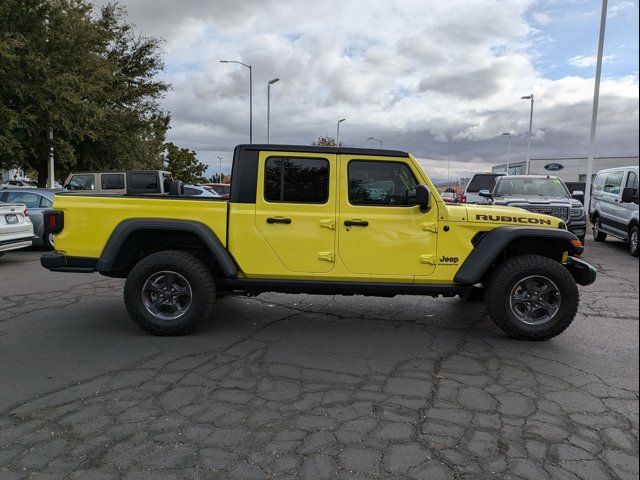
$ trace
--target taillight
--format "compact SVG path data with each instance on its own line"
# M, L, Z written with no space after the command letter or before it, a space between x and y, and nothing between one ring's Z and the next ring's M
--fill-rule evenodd
M461 196L459 200L459 203L466 203L467 199L466 196Z
M23 211L23 216L26 217L27 217L29 213L28 209L25 208L24 213Z
M45 233L50 234L56 234L63 230L64 222L64 216L62 211L54 210L44 211L43 217L44 221L44 227Z

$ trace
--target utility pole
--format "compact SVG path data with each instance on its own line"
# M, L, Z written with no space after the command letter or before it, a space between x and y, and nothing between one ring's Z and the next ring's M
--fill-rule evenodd
M48 169L47 188L54 188L55 186L54 158L53 135L53 127L49 127L49 154Z
M590 132L589 149L587 164L587 169L585 181L585 187L584 206L588 214L589 210L594 159L595 153L595 137L596 131L599 96L600 82L602 66L605 29L606 24L607 0L602 0L602 6L598 45L596 70L595 79Z

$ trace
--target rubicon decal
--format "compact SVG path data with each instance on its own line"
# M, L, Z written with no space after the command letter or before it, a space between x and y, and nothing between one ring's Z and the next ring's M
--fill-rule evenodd
M518 217L502 215L490 215L476 214L476 220L482 221L495 222L515 223L526 224L548 225L552 225L552 221L550 220L531 217Z

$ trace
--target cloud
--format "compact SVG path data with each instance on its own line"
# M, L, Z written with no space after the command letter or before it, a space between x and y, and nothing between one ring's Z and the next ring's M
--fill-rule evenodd
M569 59L568 62L572 66L580 68L586 68L595 66L597 59L596 55L591 55L587 56L583 55L578 55ZM615 62L617 56L613 55L604 55L602 59L604 63L610 63Z
M249 141L249 70L239 65L218 63L220 59L240 60L253 66L253 127L255 143L266 141L266 81L277 76L282 80L273 86L271 101L271 133L273 142L307 144L320 135L334 135L338 118L348 118L341 126L341 139L350 146L364 146L371 135L383 140L385 147L411 151L433 167L447 158L447 137L454 137L453 177L506 160L506 147L501 132L512 131L512 157L514 161L526 156L529 104L519 97L535 92L533 154L538 155L586 155L593 80L568 76L550 79L536 68L536 44L549 14L537 11L540 3L530 0L491 2L484 0L391 0L387 1L227 0L125 0L131 20L145 34L165 37L167 69L163 77L174 85L163 104L173 117L169 140L197 151L200 158L219 168L216 156L225 151L223 167L228 171L233 145ZM602 79L598 132L599 154L638 154L638 74L631 72L625 77ZM569 60L574 67L589 67L589 56L576 56Z

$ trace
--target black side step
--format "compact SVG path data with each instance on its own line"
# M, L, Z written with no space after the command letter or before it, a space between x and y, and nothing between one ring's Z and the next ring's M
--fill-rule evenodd
M260 279L226 278L218 287L232 291L236 290L256 295L263 292L297 293L336 295L360 295L390 297L397 295L422 295L436 297L440 295L447 297L455 296L468 290L472 286L454 285L444 285L401 283L353 282L315 281L304 280L298 281L284 280Z

